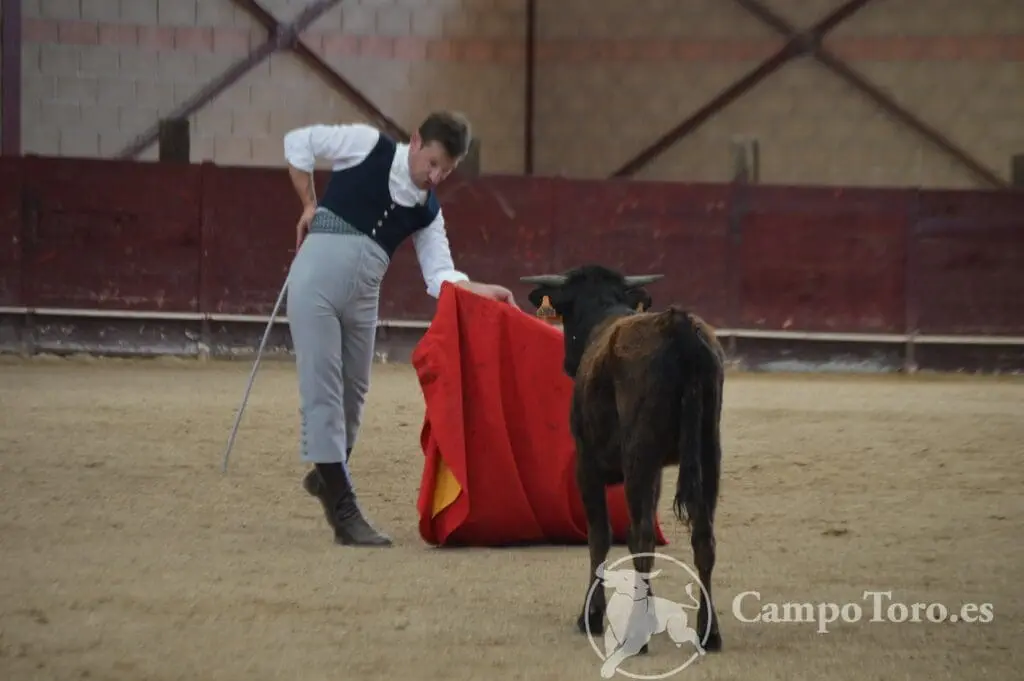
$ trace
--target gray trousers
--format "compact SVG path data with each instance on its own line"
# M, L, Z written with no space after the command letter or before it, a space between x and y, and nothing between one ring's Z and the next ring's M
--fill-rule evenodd
M389 258L381 247L365 235L346 233L318 233L317 228L347 227L335 216L320 209L314 218L313 225L292 263L287 298L287 316L296 357L301 415L301 460L312 463L345 463L347 448L353 447L357 438L370 379L378 311L379 288L389 264Z

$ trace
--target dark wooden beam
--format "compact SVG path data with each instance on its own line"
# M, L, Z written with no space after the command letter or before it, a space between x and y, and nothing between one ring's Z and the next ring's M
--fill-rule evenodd
M693 132L703 124L792 59L807 53L824 38L822 37L872 0L849 0L802 33L788 32L785 44L777 51L752 70L721 92L694 113L612 173L612 179L631 176L673 145Z
M2 135L2 156L20 156L22 152L21 145L22 75L22 41L23 21L21 0L1 0L0 7L2 14L0 21L0 58L2 58L2 68L0 90L0 106L2 106L2 118L0 118L0 135Z
M946 136L899 104L890 96L858 73L844 61L822 45L820 37L809 45L809 53L813 58L860 92L893 117L956 160L989 185L999 188L1006 188L1009 184ZM788 37L796 35L796 28L759 0L733 0L751 14L778 32Z
M338 92L350 101L361 111L380 129L402 142L409 142L410 134L395 121L386 115L359 89L332 67L303 41L299 35L306 26L299 29L292 27L287 36L288 46L298 58L322 77ZM256 0L232 0L233 3L249 13L272 34L279 30L280 22Z
M536 40L536 0L525 0L526 6L525 68L524 125L524 173L531 176L534 172L534 120Z
M844 61L823 50L814 56L817 60L867 97L893 117L901 122L929 142L956 160L984 182L996 188L1007 188L1009 184L980 162L977 158L955 143L947 136L902 106L876 86L849 67Z
M336 91L353 103L380 129L400 142L409 142L411 135L395 121L389 117L355 86L326 62L300 38L300 33L312 22L307 22L300 27L297 20L291 26L283 27L271 13L261 6L257 0L232 0L233 3L247 11L272 34L278 34L283 46L290 48L301 61L321 75ZM465 181L475 179L479 173L479 143L477 143L477 161L464 167L460 165L450 177Z
M245 57L238 61L208 83L180 106L168 114L166 118L187 118L207 104L274 53L283 48L288 47L295 41L295 37L322 15L340 3L343 0L318 0L310 4L290 25L281 25L276 22L267 40ZM134 140L117 155L118 158L127 159L135 158L147 148L159 140L161 125L157 120L152 126Z
M679 124L612 173L611 178L630 177L673 145L689 135L719 112L800 53L800 48L796 41L788 41L785 45L756 67L717 95Z

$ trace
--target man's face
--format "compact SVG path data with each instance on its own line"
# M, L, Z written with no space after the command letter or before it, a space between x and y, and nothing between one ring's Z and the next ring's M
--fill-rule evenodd
M410 172L414 184L420 189L434 189L457 167L459 160L450 158L440 143L435 141L423 146L418 134L414 134L410 142L410 156L409 160Z

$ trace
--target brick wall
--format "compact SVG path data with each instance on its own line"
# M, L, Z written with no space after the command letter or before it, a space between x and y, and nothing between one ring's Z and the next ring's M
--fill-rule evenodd
M540 77L538 171L588 177L606 176L781 46L782 38L729 0L638 0L628 9L626 3L579 0L541 0L540 27L545 46ZM824 44L935 127L939 128L1003 177L1008 177L1010 150L1024 151L1024 5L1016 0L875 0L828 36ZM724 181L730 174L729 142L732 135L753 135L761 141L761 177L764 182L936 186L974 186L975 179L815 62L805 58L785 66L641 171L642 178ZM807 27L842 3L838 0L766 0L766 4L798 27Z
M539 29L535 166L538 173L586 177L606 176L780 46L783 39L728 0L538 0ZM25 0L23 146L28 153L108 157L266 37L262 27L228 0ZM483 171L518 174L523 169L525 1L521 0L350 0L318 21L303 37L393 119L409 129L431 108L450 107L466 111L484 142ZM1024 147L1024 4L1018 0L876 0L830 35L824 44L1003 178L1009 175L1009 156ZM718 181L729 178L731 136L752 134L761 141L763 182L978 187L976 178L816 63L806 58L790 63L642 170L639 178ZM193 159L229 164L281 165L281 137L288 128L314 121L363 120L353 107L288 53L271 58L193 117ZM840 0L766 0L774 10L801 28L840 5ZM261 0L278 19L291 19L307 0Z
M247 13L228 0L25 0L24 151L75 156L111 156L265 39L266 31ZM386 113L409 130L431 109L445 107L460 109L472 119L476 133L487 141L486 169L491 172L519 172L522 166L524 9L521 0L434 0L427 2L347 2L323 16L302 37ZM193 161L210 160L223 164L281 165L281 136L290 128L316 121L365 120L355 108L288 52L272 56L193 117ZM261 0L261 5L280 20L289 21L307 4L305 0ZM155 158L155 146L141 157Z

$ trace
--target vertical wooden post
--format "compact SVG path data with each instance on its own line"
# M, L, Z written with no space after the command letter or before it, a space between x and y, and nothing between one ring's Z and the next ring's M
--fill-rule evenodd
M160 162L183 163L188 164L190 160L190 127L188 118L169 118L160 120L158 138Z
M474 178L479 177L481 166L481 143L479 139L475 137L471 139L469 148L465 156L459 165L459 169L464 173L466 177Z
M733 181L752 184L757 184L759 180L760 161L758 140L754 138L735 136L732 141Z
M1015 188L1024 188L1024 153L1011 156L1011 160L1010 185Z

